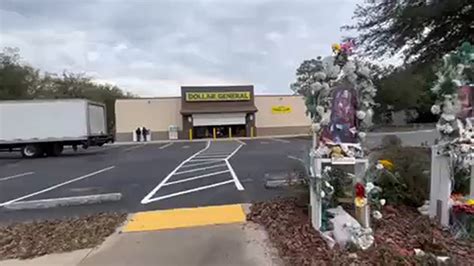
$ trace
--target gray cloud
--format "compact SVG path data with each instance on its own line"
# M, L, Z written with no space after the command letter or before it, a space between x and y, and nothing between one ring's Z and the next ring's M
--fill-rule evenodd
M288 86L294 79L295 70L302 60L330 53L330 44L341 39L340 26L349 22L356 3L361 0L297 0L275 1L253 0L230 1L224 0L153 1L105 0L98 1L30 0L0 0L0 46L18 46L25 60L45 71L60 72L64 70L89 73L98 81L114 83L128 90L145 96L178 95L180 85L233 84L237 83L254 84L259 93L290 93Z

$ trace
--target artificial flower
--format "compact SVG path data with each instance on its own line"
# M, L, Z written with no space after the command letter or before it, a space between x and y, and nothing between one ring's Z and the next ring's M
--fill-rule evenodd
M321 129L321 125L318 123L314 123L313 122L312 127L313 132L317 132Z
M443 119L449 122L450 121L454 121L455 119L455 115L451 114L449 114L443 113L441 116Z
M382 214L378 211L377 210L372 212L372 216L377 220L381 219L382 218Z
M332 50L335 52L339 52L341 49L341 45L337 43L333 43L335 44L332 44Z
M355 197L355 201L354 202L356 206L360 208L365 206L367 203L367 199L363 197Z
M385 169L384 168L383 164L379 163L376 165L376 169L379 170Z
M355 196L358 197L365 197L365 189L364 185L360 183L356 183L355 186Z
M454 130L452 126L448 124L449 125L446 125L444 132L448 134L451 134Z
M319 105L316 107L316 110L319 114L324 113L325 110L323 109L325 108Z
M436 115L438 115L441 111L441 109L439 105L433 105L431 108L431 112Z
M379 201L382 207L383 206L386 204L386 200L384 199L380 199L380 201Z
M361 110L360 110L356 112L356 115L358 119L363 120L366 116L366 112L365 112Z
M372 182L368 182L366 185L366 189L367 193L370 193L371 190L375 188L374 184Z
M474 199L470 199L466 201L466 204L470 206L474 206Z
M390 171L394 169L394 164L389 160L380 160L377 162L383 165L383 168L390 170Z
M321 191L321 198L324 198L326 195L324 191Z

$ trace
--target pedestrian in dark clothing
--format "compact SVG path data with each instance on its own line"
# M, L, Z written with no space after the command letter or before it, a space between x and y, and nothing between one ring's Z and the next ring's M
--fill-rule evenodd
M143 142L144 141L146 142L147 141L148 129L147 129L144 127L142 127Z
M142 132L140 128L137 128L135 131L136 137L136 141L139 142L140 142L140 140Z

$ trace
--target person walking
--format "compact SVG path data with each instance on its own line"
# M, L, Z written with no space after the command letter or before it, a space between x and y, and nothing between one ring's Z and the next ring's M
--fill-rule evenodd
M142 133L141 129L138 127L135 131L136 137L136 141L139 142L140 142L140 140Z
M142 127L142 129L143 141L145 142L147 141L148 129L147 129L144 127Z

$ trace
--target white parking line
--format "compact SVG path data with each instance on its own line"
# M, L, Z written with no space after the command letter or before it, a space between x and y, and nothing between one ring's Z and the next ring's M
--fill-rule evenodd
M230 154L227 152L207 152L204 154L202 154L202 156L213 155L226 155L226 156Z
M126 148L127 149L123 149L124 153L125 152L137 149L145 146L147 144L141 144L134 146Z
M115 168L115 166L111 166L106 168L84 175L67 181L47 188L30 194L11 200L0 204L0 207L19 201L47 192L74 182L102 173L110 170L114 168Z
M189 170L179 172L175 172L175 175L177 175L181 174L194 172L199 171L215 168L219 167L226 166L225 164L218 164L220 165L216 165L205 167L197 168Z
M171 142L171 143L166 144L158 148L160 149L164 149L174 144L174 143Z
M5 177L1 178L0 177L0 181L4 181L16 178L30 175L34 174L34 172L27 172L25 173L19 174Z
M165 183L164 186L172 185L194 180L199 179L206 177L217 175L230 172L230 170L223 170L225 171L221 171L205 174L201 175L179 180Z
M160 200L169 198L190 193L199 191L215 187L224 185L229 184L234 182L234 180L227 180L229 181L218 182L220 183L215 183L210 185L198 187L193 189L182 191L174 193L159 197L151 199L147 203Z
M210 164L222 161L220 160L211 160L213 161L208 161L198 162L196 163L183 165L181 168L185 168L195 166Z
M206 159L204 158L217 159L222 158L222 159L226 158L229 154L224 154L226 155L211 155L209 156L205 155L201 155L195 158L200 159Z
M237 151L241 149L243 145L241 144L238 148L231 153L225 160L226 163L228 167L233 178L233 180L238 190L240 191L244 190L244 188L241 183L236 174L234 170L229 162L229 159L238 152Z
M287 157L290 159L296 160L301 162L304 163L304 160L300 158L294 156L288 155Z
M191 162L195 162L208 161L222 161L222 159L193 159L189 161Z
M246 145L248 144L243 141L239 139L234 139L235 141L241 143L242 145Z
M282 139L274 138L269 138L272 140L278 142L286 143L290 143L290 141Z

